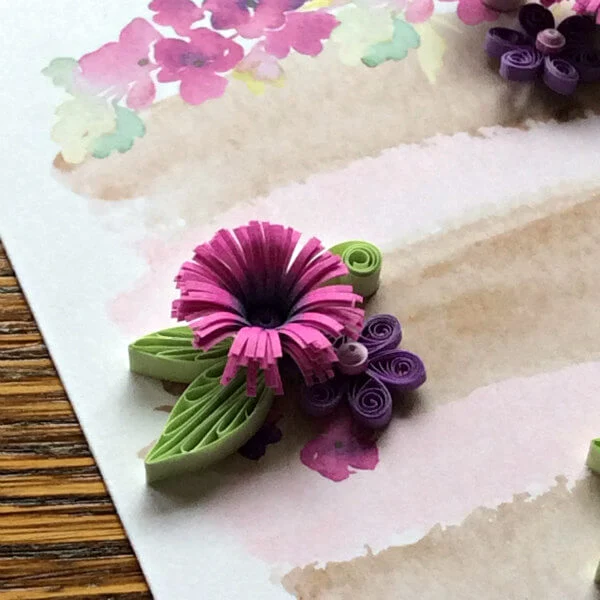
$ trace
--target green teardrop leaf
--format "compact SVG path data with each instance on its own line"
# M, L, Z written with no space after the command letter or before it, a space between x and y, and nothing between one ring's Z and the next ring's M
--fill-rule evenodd
M180 326L159 331L141 338L129 346L130 371L162 380L184 383L190 383L213 364L225 365L231 341L227 340L218 344L210 350L205 352L196 348L192 345L193 333L189 326Z
M256 398L246 395L246 373L242 371L226 386L221 385L220 381L225 365L215 363L195 379L179 399L170 415L160 438L145 459L147 480L151 482L184 473L193 472L204 468L235 452L258 431L266 419L273 400L273 392L265 386L264 377L260 374Z

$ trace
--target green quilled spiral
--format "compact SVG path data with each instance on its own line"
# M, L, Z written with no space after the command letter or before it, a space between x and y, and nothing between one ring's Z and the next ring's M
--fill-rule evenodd
M382 256L381 252L377 247L370 243L365 241L349 241L337 245L329 249L330 252L341 257L349 271L348 275L340 279L338 282L352 285L355 292L360 295L365 299L371 297L377 290L379 286L382 263Z

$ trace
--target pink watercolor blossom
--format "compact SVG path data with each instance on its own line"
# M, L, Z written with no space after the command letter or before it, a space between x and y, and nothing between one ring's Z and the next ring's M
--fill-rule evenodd
M406 20L411 23L422 23L428 20L432 15L434 11L434 4L433 0L407 0L407 4L404 15Z
M600 0L576 0L574 7L573 7L576 13L583 14L595 15L597 25L600 24Z
M339 25L339 21L332 15L322 11L311 11L288 14L285 25L281 29L267 32L265 46L267 52L279 58L283 58L287 56L292 48L303 55L317 56L323 49L322 41L329 38L334 28Z
M149 6L150 10L155 11L157 14L153 16L153 21L158 24L164 26L171 27L180 35L185 36L190 30L195 22L202 20L204 16L204 9L198 6L191 0L152 0Z
M194 345L206 351L226 338L234 337L221 381L228 384L242 367L246 368L247 395L256 396L259 371L264 372L266 385L278 394L284 393L278 365L279 359L286 354L295 362L308 385L333 377L333 363L338 360L331 341L342 335L357 338L363 326L364 311L356 306L362 300L349 285L324 285L329 281L348 273L347 268L340 257L325 251L319 240L312 237L292 260L301 235L293 229L268 223L252 222L247 226L237 228L232 232L222 229L208 242L196 247L193 261L184 263L176 279L181 297L173 302L172 315L179 320L186 320L194 333Z
M283 74L283 70L278 61L274 56L266 52L264 46L264 42L258 42L237 66L236 71L244 73L251 73L258 81L274 81L280 79Z
M356 472L350 468L365 470L374 470L379 461L378 449L372 435L368 436L354 424L346 412L329 422L324 432L304 446L300 453L301 462L306 466L318 472L323 476L335 482L343 481Z
M464 24L471 25L476 25L485 22L491 22L497 20L501 16L499 12L492 9L483 4L482 0L458 0L457 11L457 15ZM444 1L455 1L453 0L441 0Z
M161 68L157 77L160 82L180 81L180 93L182 98L190 104L200 104L206 100L222 96L226 88L228 81L221 74L234 68L243 57L244 52L240 45L209 29L198 29L189 32L190 42L179 39L162 39L156 44L155 51L156 60Z
M79 85L87 91L106 92L117 99L126 96L128 107L138 110L151 105L155 97L155 86L150 74L158 66L149 58L151 45L163 38L150 23L143 19L137 17L123 29L117 42L110 42L93 52L83 56L79 61L81 72Z
M206 0L203 7L211 13L211 24L216 29L236 29L241 36L248 38L260 37L265 31L282 27L285 22L287 12L295 10L304 4L305 0Z

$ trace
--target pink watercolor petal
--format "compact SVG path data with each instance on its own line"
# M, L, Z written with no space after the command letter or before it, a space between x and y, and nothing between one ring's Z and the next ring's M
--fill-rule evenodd
M434 4L433 0L414 0L408 4L405 14L405 20L411 23L421 23L427 21L433 13L434 9Z
M149 77L144 80L139 80L133 84L127 96L127 106L132 109L139 110L146 108L152 104L156 95L155 85L150 77Z
M225 91L228 83L226 79L213 73L205 72L200 71L197 75L191 74L187 75L181 82L180 89L180 96L188 103L194 105L200 104L210 99L221 97Z
M278 58L284 58L289 54L292 48L304 55L317 56L323 49L322 41L329 38L333 30L339 23L333 15L320 11L288 13L286 25L277 31L266 32L265 50Z
M482 3L481 0L459 0L457 11L457 15L466 25L476 25L486 21L491 22L498 19L500 13L489 8Z
M178 34L183 36L187 34L194 23L202 19L205 11L190 0L152 0L149 6L150 10L157 12L153 18L154 22L163 26L172 27Z

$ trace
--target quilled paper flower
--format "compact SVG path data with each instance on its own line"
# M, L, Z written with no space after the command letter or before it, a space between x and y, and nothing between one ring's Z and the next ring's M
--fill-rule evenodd
M590 18L577 15L569 17L556 26L554 17L548 9L538 4L526 4L519 12L519 21L522 31L499 27L490 29L486 37L485 49L488 55L500 60L500 75L508 80L525 82L534 81L541 78L550 89L562 95L571 95L575 90L579 82L590 82L600 80L600 53L594 49L594 23Z
M197 247L192 261L185 262L176 278L181 297L173 302L173 315L189 325L157 331L129 345L130 371L165 381L189 384L171 411L161 436L145 458L146 475L149 482L204 468L236 452L258 461L270 445L277 443L282 435L277 423L282 416L281 404L272 408L274 396L284 390L278 359L288 356L296 364L310 390L343 390L351 410L342 417L348 422L354 416L352 428L342 424L339 412L328 421L328 429L302 449L301 462L337 482L351 474L350 468L374 469L379 459L372 428L384 426L390 418L388 396L396 391L414 389L424 381L425 371L418 357L396 349L401 337L399 321L389 315L378 315L363 323L362 297L353 291L360 289L372 296L379 286L382 257L378 248L364 241L343 242L326 251L316 237L299 246L300 234L291 228L258 221L232 230L221 230L209 241ZM383 392L385 406L382 415L377 403ZM313 414L329 414L332 410L321 407Z
M333 377L333 365L338 359L330 340L343 336L359 337L365 311L357 307L362 300L349 285L325 285L333 279L347 275L348 269L340 257L324 250L320 240L311 238L292 259L301 235L293 229L267 223L253 222L233 231L221 230L208 242L197 247L192 261L184 263L176 280L181 293L179 299L174 301L172 314L179 320L186 320L194 333L194 343L197 348L208 350L226 338L234 337L222 381L223 385L229 383L243 366L246 370L248 395L256 395L259 372L264 372L266 385L278 394L284 392L278 366L279 359L285 354L294 360L308 385L323 381Z
M336 345L339 360L336 377L330 381L305 388L302 395L302 408L308 415L322 417L333 413L342 402L347 403L356 422L365 427L372 429L378 429L386 426L391 420L394 397L416 389L426 381L426 371L423 363L419 357L407 351L398 349L402 336L400 323L393 315L379 314L368 318L357 342L340 339Z

